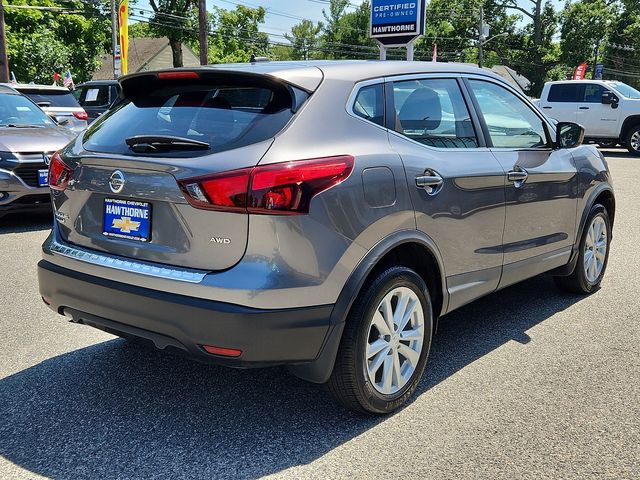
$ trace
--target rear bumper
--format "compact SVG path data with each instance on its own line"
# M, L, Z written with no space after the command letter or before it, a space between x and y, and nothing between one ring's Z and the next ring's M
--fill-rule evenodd
M202 360L234 367L253 367L286 364L297 365L312 362L319 357L331 330L330 321L333 305L274 310L258 309L163 292L121 283L73 271L42 260L38 265L39 289L42 296L53 310L70 318L75 322L85 324L113 333L139 337L152 341L159 348L174 347ZM234 358L208 354L201 348L202 344L242 350L242 354Z

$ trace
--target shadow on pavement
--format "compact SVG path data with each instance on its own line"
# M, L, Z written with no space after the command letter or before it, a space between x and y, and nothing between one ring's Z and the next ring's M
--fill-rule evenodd
M0 454L10 461L34 473L58 479L99 478L254 478L310 462L386 420L354 415L336 406L322 388L293 378L281 369L240 371L199 364L180 357L142 348L120 340L112 340L52 358L0 381ZM444 318L434 342L430 364L418 390L424 401L430 387L444 381L467 365L511 340L528 343L526 331L581 299L557 291L550 278L538 277L469 305Z
M45 230L50 230L52 225L52 212L47 213L29 214L8 214L5 216L0 216L0 235L8 233L21 233Z

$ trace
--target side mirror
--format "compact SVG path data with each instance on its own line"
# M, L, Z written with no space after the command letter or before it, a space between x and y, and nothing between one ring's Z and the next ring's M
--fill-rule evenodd
M575 123L567 122L560 122L557 124L556 139L556 145L560 148L572 148L580 146L583 142L585 132L583 127Z
M601 103L604 104L610 105L614 109L618 107L619 99L613 92L609 91L605 91L602 95Z

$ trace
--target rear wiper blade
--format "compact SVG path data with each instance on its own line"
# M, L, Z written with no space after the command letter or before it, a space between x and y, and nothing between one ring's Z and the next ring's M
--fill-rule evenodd
M157 150L161 149L165 150L170 149L209 149L210 147L209 143L182 137L159 135L138 135L136 136L130 137L125 140L128 146L134 150L149 151Z

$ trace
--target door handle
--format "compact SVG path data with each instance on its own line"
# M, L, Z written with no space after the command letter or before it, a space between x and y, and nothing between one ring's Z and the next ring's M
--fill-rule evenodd
M428 194L433 195L439 191L442 186L444 182L443 178L437 173L432 170L426 170L424 175L416 176L415 179L416 185L418 188L422 188L426 190Z
M587 110L591 107L580 106L579 109L583 110Z
M523 169L519 167L515 167L519 169L510 171L507 173L507 177L508 181L515 183L515 186L519 186L526 181L528 177L528 173Z
M546 109L552 109L552 107L550 106L544 106L541 108Z

